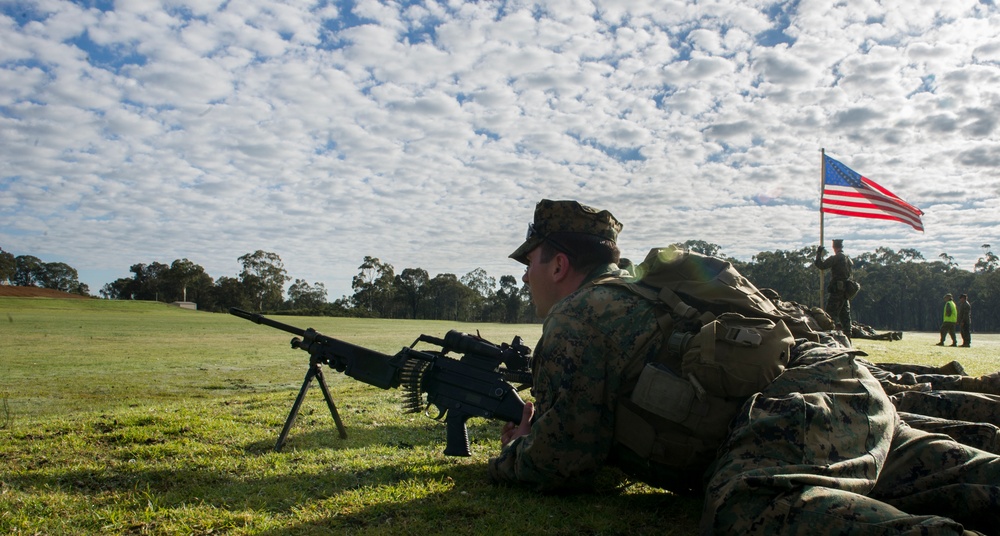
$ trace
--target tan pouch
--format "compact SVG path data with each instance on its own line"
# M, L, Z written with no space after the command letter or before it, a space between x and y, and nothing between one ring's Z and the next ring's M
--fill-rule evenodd
M673 422L681 423L685 421L690 413L697 395L695 388L691 383L678 377L662 365L654 363L647 363L643 369L631 396L632 402L639 407L654 414Z

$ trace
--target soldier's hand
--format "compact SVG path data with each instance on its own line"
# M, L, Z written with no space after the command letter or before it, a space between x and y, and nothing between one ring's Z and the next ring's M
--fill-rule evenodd
M526 402L523 410L520 424L509 422L504 425L501 430L501 444L505 445L517 438L530 433L531 421L534 411L532 402Z
M817 252L817 253L822 254L826 252L826 251L825 247L821 245L821 246L818 247Z

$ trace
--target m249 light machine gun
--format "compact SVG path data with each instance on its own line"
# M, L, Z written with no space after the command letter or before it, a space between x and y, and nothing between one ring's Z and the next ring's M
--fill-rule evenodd
M415 413L434 405L440 412L435 418L446 422L446 447L443 454L450 456L470 456L470 450L466 422L471 417L482 417L520 423L524 403L511 383L530 384L529 350L518 336L509 344L496 345L478 337L452 330L442 339L421 334L410 346L391 356L323 335L311 328L305 330L235 307L228 311L236 316L297 335L291 342L292 348L304 350L310 354L310 364L301 388L275 445L275 450L280 451L313 379L317 379L341 438L348 437L322 373L324 364L357 380L384 389L403 387L404 393L403 409L407 413ZM436 345L440 350L429 351L413 349L420 342ZM448 357L449 351L463 354L460 359Z

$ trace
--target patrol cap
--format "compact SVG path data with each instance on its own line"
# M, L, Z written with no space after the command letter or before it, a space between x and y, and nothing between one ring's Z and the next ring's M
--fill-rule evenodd
M948 293L944 295L944 299L948 299L949 300L953 298L952 294L950 293Z
M560 200L556 201L543 199L536 205L533 222L529 224L525 240L509 257L527 265L527 254L547 239L550 234L563 232L589 234L615 243L623 225L607 210L599 210L576 201Z
M843 246L843 239L835 239L831 242L833 243L833 247L838 248L842 248Z

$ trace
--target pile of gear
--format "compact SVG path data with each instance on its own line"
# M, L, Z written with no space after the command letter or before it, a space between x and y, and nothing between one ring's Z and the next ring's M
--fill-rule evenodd
M876 332L871 326L858 323L859 322L852 322L851 337L855 339L882 340L886 340L890 341L901 340L903 335L901 331L889 331L881 333Z

